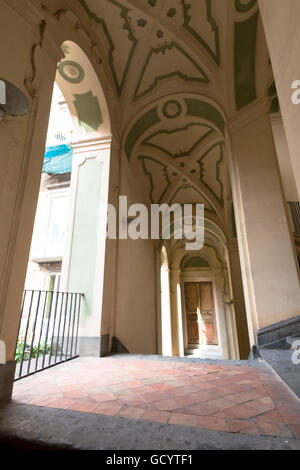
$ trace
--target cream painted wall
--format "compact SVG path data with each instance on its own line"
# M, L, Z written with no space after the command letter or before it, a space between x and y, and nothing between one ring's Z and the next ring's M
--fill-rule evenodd
M231 125L232 160L231 173L240 252L249 330L251 343L255 344L255 334L256 330L299 315L300 311L300 293L298 272L294 247L288 225L286 207L281 187L279 169L268 111L268 102L262 102L241 113Z
M268 46L278 93L281 110L290 153L291 161L296 183L298 194L298 202L300 199L300 160L299 156L300 140L299 126L300 118L300 104L296 105L292 103L291 98L293 91L291 87L293 82L300 79L300 65L299 54L300 32L300 4L299 0L259 0L259 5L265 30L266 38Z
M298 202L298 196L294 172L293 171L288 145L283 125L282 119L279 113L275 115L271 115L271 122L274 136L274 140L276 148L279 165L284 192L285 197L287 202Z
M5 341L7 346L7 359L12 360L14 355L21 303L36 207L40 183L41 172L56 65L55 53L51 56L46 52L38 57L34 57L35 62L38 66L38 72L34 78L31 62L32 47L38 40L39 20L32 12L31 17L23 4L19 8L24 11L24 19L13 10L14 5L1 0L0 5L1 12L0 19L0 43L10 47L0 47L0 64L1 76L15 85L28 96L31 107L29 114L25 117L6 117L0 124L1 156L0 161L0 214L1 220L6 222L0 225L0 261L1 265L0 292L0 339ZM24 79L39 78L39 96L31 97L24 86Z
M156 299L157 294L156 289L156 259L155 242L150 240L120 240L119 245L116 313L114 334L124 345L131 353L154 354L157 352L157 315L156 310L157 306ZM120 195L128 195L128 206L138 202L145 203L143 190L124 157L122 168Z

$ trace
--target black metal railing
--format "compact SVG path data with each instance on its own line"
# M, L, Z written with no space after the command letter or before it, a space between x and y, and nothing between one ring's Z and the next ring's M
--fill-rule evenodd
M16 369L15 380L19 379L45 369L77 357L78 335L81 302L82 294L76 293L29 290L25 290L23 296L21 315L16 348L15 359L17 363Z

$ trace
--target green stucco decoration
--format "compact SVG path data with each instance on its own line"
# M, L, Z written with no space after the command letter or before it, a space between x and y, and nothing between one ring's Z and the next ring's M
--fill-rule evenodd
M235 46L234 57L235 79L235 93L237 110L239 110L251 103L256 99L256 77L255 73L256 59L256 42L257 34L258 12L257 12L246 20L235 24Z
M170 8L167 13L167 16L171 18L173 18L176 14L177 12L175 8Z
M215 125L219 129L224 136L225 134L225 121L222 115L218 109L209 103L196 99L190 98L185 99L187 107L187 116L193 116L203 118L209 121Z
M166 192L171 185L171 181L169 180L168 171L168 166L162 163L154 158L146 156L138 156L138 159L142 161L142 165L143 169L145 175L149 178L150 188L149 196L152 204L156 203L159 204L161 203ZM158 198L154 198L154 192L155 188L153 175L151 171L148 170L147 165L148 160L154 163L160 168L162 175L166 182L166 184Z
M206 151L201 157L198 161L200 168L200 178L201 182L205 185L212 195L218 200L220 204L224 207L224 199L223 197L224 189L222 180L220 178L220 166L224 160L224 152L223 148L224 146L224 142L220 142L215 144ZM217 147L220 153L219 158L216 162L216 181L220 188L219 194L213 189L206 179L206 164L205 160L210 158L210 153L216 149Z
M139 19L137 22L138 26L143 28L147 25L147 21L143 18Z
M79 121L81 126L83 127L89 132L97 131L103 120L99 103L98 97L93 95L92 91L82 94L74 94L75 99L73 102L76 109Z
M183 127L172 130L163 129L156 132L152 134L141 143L150 147L156 148L164 152L174 159L185 157L189 156L194 149L209 135L214 132L214 129L210 126L198 123L193 122ZM161 135L171 136L182 132L192 128L193 127L197 127L203 130L203 129L207 130L206 132L188 147L184 148L185 145L183 141L182 148L177 150L179 151L176 153L170 152L168 148L158 144L154 143L155 137Z
M134 101L149 93L157 86L160 81L176 76L183 80L188 82L209 83L209 79L204 71L190 55L180 46L176 42L172 41L171 43L163 45L157 48L151 48L141 72L134 95ZM164 56L164 62L168 61L168 52L172 51L174 50L177 52L187 61L192 65L194 69L199 75L191 76L187 75L184 70L177 70L154 77L152 82L145 90L141 91L142 83L144 78L147 74L151 60L160 54ZM151 70L151 78L153 74Z
M155 7L157 2L157 0L148 0L148 4L153 7Z
M62 44L61 47L62 52L66 55L70 53L70 49L69 46L65 45L67 44Z
M126 65L121 81L119 81L117 75L114 64L113 55L116 48L108 28L103 18L100 18L90 9L85 0L79 0L79 2L91 20L92 20L96 23L101 25L104 33L109 45L109 56L108 60L113 76L116 86L118 94L120 97L122 92L131 63L138 41L135 37L129 22L128 18L128 14L130 10L120 3L115 0L106 0L120 9L120 15L122 19L124 19L123 29L128 30L128 39L132 42L132 46L129 53L127 60Z
M211 0L206 0L206 10L207 20L211 26L213 33L214 31L215 46L215 50L213 50L196 30L190 25L191 20L191 16L188 11L192 8L190 1L185 0L181 0L183 8L184 16L184 20L183 27L192 34L195 38L205 49L217 64L220 65L221 61L220 50L220 46L219 29L215 19L212 15L212 4Z
M153 108L138 119L129 132L125 142L125 151L128 161L129 161L133 149L136 143L141 136L150 128L154 125L159 123L161 120L158 114L157 106L156 108Z
M186 269L193 268L209 268L210 266L207 260L202 257L198 256L194 256L196 257L189 258L184 264L184 268Z
M211 104L201 100L193 98L185 98L185 100L187 111L187 116L195 117L204 119L212 123L224 136L225 132L225 121L219 110ZM161 118L159 116L157 107L150 110L140 117L132 127L127 136L124 147L127 158L129 160L134 147L136 143L143 134L153 126L161 122ZM180 163L183 168L185 163Z
M196 193L195 197L199 196L203 199L205 208L205 211L215 214L217 214L216 213L213 207L204 193L197 188L189 184L182 184L184 185L178 187L174 193L169 203L170 205L174 203L176 200L176 198L181 191L185 191L190 190Z
M59 64L58 66L58 70L61 76L67 81L73 84L77 84L82 82L84 80L85 74L85 73L82 67L79 63L72 61L67 60L69 61L64 61Z
M238 12L243 13L250 11L257 3L257 0L249 0L248 2L244 3L241 2L241 0L235 0L235 7Z
M162 110L164 116L169 119L173 119L178 118L182 111L182 107L181 105L178 101L174 100L169 100L163 105Z

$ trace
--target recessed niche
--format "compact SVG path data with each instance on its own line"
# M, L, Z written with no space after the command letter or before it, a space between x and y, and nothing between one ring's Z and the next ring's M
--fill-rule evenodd
M0 79L1 89L1 99L0 108L3 113L12 116L21 116L26 115L29 111L29 102L27 98L24 93L11 83L3 79Z

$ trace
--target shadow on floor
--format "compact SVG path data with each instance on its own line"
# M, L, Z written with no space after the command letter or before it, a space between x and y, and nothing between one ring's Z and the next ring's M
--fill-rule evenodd
M0 434L0 450L17 450L24 451L22 450L35 451L66 451L75 450L73 447L65 445L55 444L46 444L45 442L31 441L24 439L19 438L15 436L9 436Z

